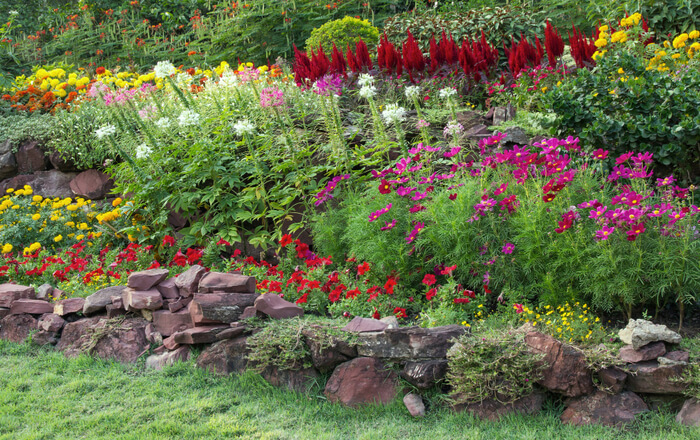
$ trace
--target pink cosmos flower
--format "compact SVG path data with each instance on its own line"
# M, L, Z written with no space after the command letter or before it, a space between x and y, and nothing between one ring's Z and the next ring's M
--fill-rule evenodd
M601 229L596 231L596 239L601 240L607 240L612 233L614 232L615 228L613 227L607 226L603 226Z
M507 243L503 246L502 251L505 254L512 254L515 248L514 244L510 243Z

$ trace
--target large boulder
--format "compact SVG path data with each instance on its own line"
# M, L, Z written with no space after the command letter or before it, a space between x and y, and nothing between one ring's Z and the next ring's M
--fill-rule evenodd
M394 371L388 368L378 359L367 357L359 357L339 365L334 371L326 384L325 393L329 401L342 403L349 406L376 403L387 404L397 396L398 390L398 377Z
M448 361L443 359L430 360L419 362L407 362L400 373L401 377L417 388L425 390L431 388L444 379L447 373Z
M69 186L69 182L76 175L73 173L66 173L56 170L50 170L46 171L39 171L32 174L22 174L0 182L0 193L4 193L9 188L20 188L28 184L33 190L34 194L46 197L60 197L62 198L74 196Z
M10 152L0 153L0 180L6 179L15 176L17 173L17 163L14 154Z
M466 403L453 405L453 410L468 412L479 418L492 421L496 421L505 416L516 413L530 415L538 413L541 409L544 401L544 394L540 393L534 393L510 403L503 403L495 399L486 399L480 402Z
M20 314L18 315L10 315L6 316L0 320L0 339L8 340L13 342L20 343L27 339L32 331L37 330L37 319L28 314Z
M171 365L177 362L184 362L190 359L190 346L182 346L172 351L166 351L162 353L149 356L146 360L146 367L157 370L161 370L163 367Z
M62 317L56 314L52 313L47 313L40 318L37 324L37 328L49 332L58 332L65 326L66 322Z
M357 347L337 337L326 335L324 331L319 327L313 327L302 330L302 333L310 350L313 366L319 371L324 373L333 370L336 366L353 358L357 357Z
M79 320L65 325L57 348L67 356L74 357L82 353L93 354L104 359L114 359L120 362L135 362L139 357L147 352L150 344L146 337L145 329L149 322L141 318L125 318L109 319L101 317L93 317Z
M636 349L631 345L627 345L621 348L619 354L620 359L629 363L634 363L652 360L664 355L666 352L666 348L664 342L658 341L657 342L653 342Z
M677 333L668 329L665 325L658 325L646 320L640 319L636 320L630 319L627 326L623 329L619 331L619 339L626 344L632 345L635 350L639 350L642 347L652 342L663 341L674 344L681 343L681 336Z
M245 372L248 364L248 355L250 351L247 344L247 337L243 336L217 342L205 348L201 353L197 359L197 366L220 375L228 375L232 373L241 374Z
M429 359L445 359L448 350L452 345L452 340L468 331L462 325L450 325L432 328L408 327L393 329L387 329L382 332L358 333L358 356L364 356L399 361Z
M572 397L593 393L594 389L591 372L585 361L585 357L581 351L550 336L536 331L527 332L525 342L532 353L543 354L542 365L546 368L542 371L543 379L536 382L551 391Z
M127 286L111 286L102 289L85 298L83 309L83 313L87 315L104 311L106 306L112 303L112 296L121 296L126 287Z
M566 424L580 425L599 424L610 426L616 426L626 424L632 422L637 414L648 411L648 406L639 396L632 392L626 391L619 394L611 395L599 390L593 394L570 399L567 400L567 407L561 415L562 422Z
M106 174L94 169L90 169L79 174L70 181L70 190L76 195L88 198L94 200L102 199L110 192L114 185L114 181Z
M623 371L614 367L608 367L597 372L598 377L604 390L610 393L616 394L621 392L624 388L625 383L628 375Z

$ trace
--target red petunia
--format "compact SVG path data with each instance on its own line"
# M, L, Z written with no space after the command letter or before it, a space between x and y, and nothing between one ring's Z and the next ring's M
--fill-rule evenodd
M218 245L231 246L231 243L223 239L221 239L215 244Z
M437 291L435 288L431 288L426 294L426 299L429 301L433 299L436 295Z
M428 286L435 284L436 280L435 276L432 274L426 274L423 279L422 282L424 284Z
M293 242L292 237L290 234L284 234L280 240L279 242L280 246L285 247Z
M368 262L364 262L364 263L357 267L359 268L357 269L358 275L363 275L370 270L370 266Z
M394 288L397 284L396 280L389 276L384 286L384 288L387 294L393 294L394 292Z
M171 246L175 245L175 241L174 237L167 235L163 238L162 246Z
M406 310L405 308L397 307L396 307L393 312L397 319L400 319L407 318Z
M296 304L307 303L308 299L308 292L306 293L304 293L300 298L295 301Z
M377 309L375 309L373 314L372 315L373 318L378 320L382 317L381 316Z

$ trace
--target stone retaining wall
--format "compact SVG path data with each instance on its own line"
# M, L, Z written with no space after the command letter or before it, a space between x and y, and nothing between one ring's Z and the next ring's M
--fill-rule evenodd
M176 277L169 277L168 269L154 269L132 273L126 286L113 286L98 291L86 298L75 298L53 301L63 293L46 284L38 288L9 284L0 285L0 338L21 342L31 335L33 344L54 345L68 356L85 353L131 363L147 353L146 367L159 369L175 362L189 360L192 346L201 348L196 365L220 375L244 372L251 367L249 337L259 329L249 328L242 320L255 316L265 319L285 319L303 315L303 310L274 294L256 295L254 278L235 273L208 272L201 266L194 266ZM564 423L619 425L632 421L637 414L654 409L663 404L678 408L677 422L700 427L700 402L682 397L684 386L676 380L689 365L689 353L675 349L681 337L663 327L640 320L631 322L619 337L627 344L618 355L623 366L591 372L580 349L529 328L524 339L530 351L543 354L544 373L535 393L507 405L493 399L453 406L454 411L468 411L482 418L493 420L511 412L538 413L547 397L563 396L566 408L561 417ZM420 392L437 387L449 393L445 378L448 368L447 354L456 338L468 332L465 327L457 325L432 328L400 327L395 318L376 320L357 317L341 330L354 334L352 345L346 338L331 336L312 325L301 330L299 340L308 346L311 359L310 366L287 370L270 366L262 369L262 376L273 385L304 393L324 374L329 374L324 391L329 401L351 406L373 403L386 404L402 394L408 411L416 417L426 414ZM409 393L400 378L409 383L415 391Z

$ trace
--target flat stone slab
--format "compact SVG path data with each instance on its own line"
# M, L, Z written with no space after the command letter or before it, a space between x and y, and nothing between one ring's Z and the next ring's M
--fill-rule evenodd
M34 299L19 299L14 301L13 302L10 310L10 314L41 314L52 313L54 308L52 304L48 303L47 301Z
M207 273L204 267L197 265L193 265L184 272L178 275L174 280L174 285L179 289L179 294L185 297L191 296L198 291L199 284L203 276Z
M341 330L349 332L379 332L383 331L390 326L386 323L376 319L357 317L355 317Z
M391 360L415 360L439 358L443 360L452 344L451 340L467 332L466 327L459 325L450 325L432 328L406 327L395 329L387 329L382 332L358 333L358 356L363 356Z
M217 341L217 334L230 328L230 326L203 326L201 327L196 327L184 330L184 331L175 333L171 336L175 343L189 345L211 343Z
M610 426L618 426L632 422L636 415L649 410L647 404L635 393L628 391L613 395L598 390L593 394L566 400L567 407L561 415L562 422L566 424L581 425L600 424Z
M97 313L105 310L106 306L112 303L112 296L121 296L126 286L112 286L99 290L85 299L83 313L86 315Z
M153 315L153 322L156 330L165 337L167 337L175 333L194 327L194 323L188 310L181 310L175 313L172 313L166 310L156 310Z
M60 300L54 303L53 313L60 316L64 316L73 313L82 312L84 308L85 300L84 298L67 298L69 299Z
M35 291L33 287L7 283L4 284L0 284L0 307L9 309L14 301L20 299L33 299L36 295Z
M232 323L240 320L242 313L245 308L254 304L257 294L249 293L237 293L217 292L215 293L201 293L195 294L193 299L189 306L189 311L195 324Z
M301 316L304 314L304 310L295 304L285 300L274 293L267 293L257 297L254 303L256 310L268 316L272 319L286 319Z
M148 270L134 272L129 275L127 283L127 287L138 291L147 291L163 281L169 276L169 269L150 269Z
M141 291L130 288L125 288L122 294L123 308L130 310L157 310L161 308L163 304L163 299L159 291L154 288L149 290Z
M238 274L215 272L209 272L200 279L199 286L199 293L225 292L230 293L254 293L256 286L255 277Z

